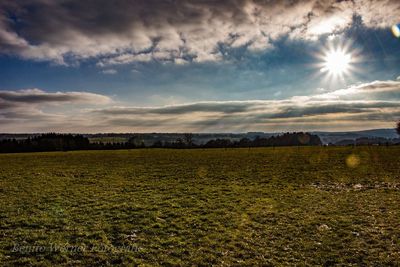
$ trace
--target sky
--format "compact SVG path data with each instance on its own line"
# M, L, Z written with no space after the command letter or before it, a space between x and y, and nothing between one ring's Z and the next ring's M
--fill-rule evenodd
M400 115L400 0L388 0L319 1L313 0L292 1L242 0L84 0L28 0L24 1L2 0L0 4L0 132L17 133L52 132L94 133L103 132L239 132L258 131L271 132L294 131L346 131L379 128L393 128Z

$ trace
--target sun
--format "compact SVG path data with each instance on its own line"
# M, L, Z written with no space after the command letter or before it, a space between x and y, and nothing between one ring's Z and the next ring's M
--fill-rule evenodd
M323 66L321 69L322 72L329 72L329 74L336 75L342 75L348 72L350 67L350 64L352 60L351 54L347 53L344 51L337 49L339 50L334 50L327 52L325 56L324 57L324 61Z
M330 84L346 83L348 81L354 78L356 74L362 71L361 67L359 63L362 61L361 52L359 48L353 46L353 44L350 39L344 42L339 39L338 40L334 40L330 42L318 52L316 53L316 57L318 60L314 65L319 69L319 73L325 77L324 80Z

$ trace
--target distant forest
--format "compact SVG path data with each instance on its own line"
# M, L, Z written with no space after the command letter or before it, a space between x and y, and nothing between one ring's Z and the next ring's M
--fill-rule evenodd
M96 142L90 142L88 138L82 135L64 134L49 133L23 139L5 139L0 141L0 153L33 152L56 151L89 150L105 150L126 149L143 148L147 147L158 148L218 148L263 147L286 146L299 146L322 145L320 138L316 135L300 132L298 133L286 133L281 135L268 137L264 138L258 137L252 140L247 138L243 138L238 141L232 141L229 139L214 139L202 144L196 144L193 140L193 134L184 134L182 138L178 138L172 142L155 141L153 145L147 146L143 143L138 143L135 136L130 137L126 142L116 142L112 143Z

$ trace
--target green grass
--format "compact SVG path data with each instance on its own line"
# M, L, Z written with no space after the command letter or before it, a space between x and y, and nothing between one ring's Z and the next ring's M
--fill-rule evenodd
M400 265L400 147L374 147L346 148L302 147L298 148L285 148L182 150L147 149L124 151L89 151L0 155L0 265L48 266L115 265L171 266L180 265L218 266L293 265ZM75 248L79 246L83 251L51 249L51 246ZM25 251L33 246L44 247L44 251Z

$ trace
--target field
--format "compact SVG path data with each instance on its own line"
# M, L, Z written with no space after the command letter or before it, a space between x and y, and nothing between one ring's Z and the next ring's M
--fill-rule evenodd
M274 148L185 150L144 149L117 151L88 151L0 155L0 265L47 266L123 265L164 266L195 265L199 266L316 265L400 265L400 147L343 147L339 148L317 147L293 147L289 148Z

